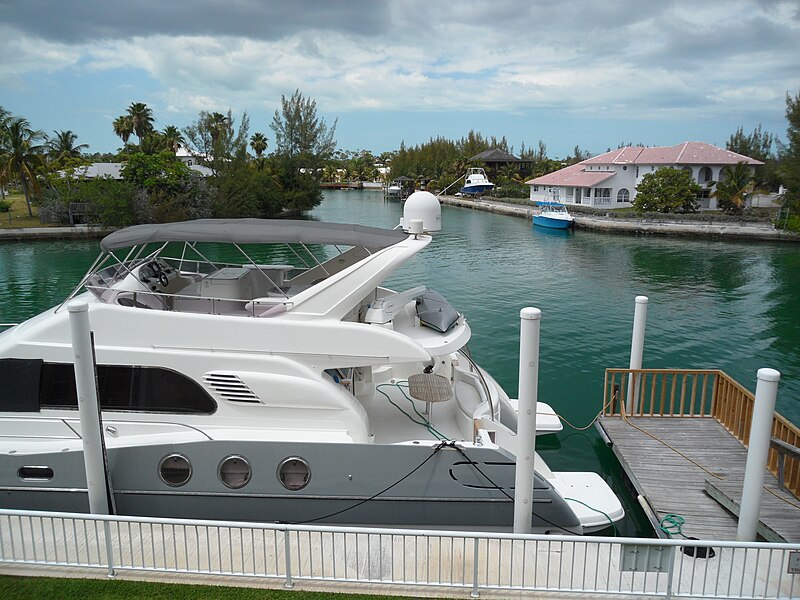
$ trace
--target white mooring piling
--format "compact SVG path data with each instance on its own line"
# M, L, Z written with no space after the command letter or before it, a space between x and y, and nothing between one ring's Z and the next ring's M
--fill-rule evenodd
M90 510L92 514L110 514L98 399L87 302L74 301L68 305L75 374L84 458Z
M737 532L737 540L742 541L755 541L768 456L771 432L780 373L776 370L769 368L760 368L757 373L757 383L750 432Z
M517 441L517 450L515 476L514 518L513 529L514 533L531 533L532 522L534 473L535 465L536 415L538 394L539 349L541 310L527 306L520 311L520 342Z
M648 297L644 296L636 296L631 346L630 360L629 369L641 369L642 367L645 332L647 313ZM634 400L638 395L639 382L641 378L630 373L629 377L626 402L626 413L629 415L633 414L634 408Z

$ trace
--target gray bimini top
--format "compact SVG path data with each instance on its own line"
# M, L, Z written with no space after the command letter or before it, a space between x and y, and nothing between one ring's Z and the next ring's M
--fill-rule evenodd
M105 252L149 243L178 242L214 242L238 244L243 243L293 243L359 246L371 249L383 249L408 238L407 234L400 230L389 230L358 225L295 220L246 218L248 219L207 219L159 224L146 224L129 227L109 234L101 242L101 249Z

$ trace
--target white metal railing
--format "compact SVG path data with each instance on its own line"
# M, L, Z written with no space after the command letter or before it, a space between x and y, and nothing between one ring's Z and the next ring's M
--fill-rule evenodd
M635 595L664 598L791 598L800 596L800 544L783 544L535 535L309 526L90 515L8 510L0 510L0 563L105 569L111 577L119 570L186 573L278 579L290 588L296 580L429 586L469 589L476 598L482 590L504 590Z

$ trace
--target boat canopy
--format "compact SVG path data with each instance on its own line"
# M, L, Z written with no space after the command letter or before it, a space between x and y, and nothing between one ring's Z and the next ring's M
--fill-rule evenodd
M294 220L249 218L245 219L207 219L159 224L146 224L133 226L111 233L101 241L101 249L106 252L121 248L127 248L148 243L183 242L258 243L293 243L359 246L371 249L382 249L393 245L407 238L407 234L400 230L389 230L357 225Z
M536 200L535 205L545 207L566 207L566 205L562 203L558 202L550 201L537 201Z

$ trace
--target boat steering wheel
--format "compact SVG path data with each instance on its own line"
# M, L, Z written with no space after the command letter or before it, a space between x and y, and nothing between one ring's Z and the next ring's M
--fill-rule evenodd
M161 265L157 260L153 260L148 265L153 273L153 277L157 279L160 285L165 288L169 285L169 279L166 272Z

